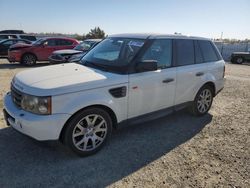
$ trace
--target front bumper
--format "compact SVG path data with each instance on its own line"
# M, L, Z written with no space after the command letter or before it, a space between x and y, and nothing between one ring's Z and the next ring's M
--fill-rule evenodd
M48 59L50 63L65 63L68 61L66 59L62 58L61 59L57 58L53 58L53 56L49 56Z
M4 102L5 118L8 124L15 129L20 132L33 138L37 140L58 140L60 135L60 133L65 123L69 118L71 114L64 114L42 115L38 115L30 113L16 107L14 103L12 101L10 93L8 93L4 98Z
M19 51L9 51L8 54L8 61L11 62L20 62L21 60L21 55Z

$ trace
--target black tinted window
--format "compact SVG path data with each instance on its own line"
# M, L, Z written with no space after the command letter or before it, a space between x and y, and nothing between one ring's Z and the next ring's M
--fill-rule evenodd
M158 63L158 68L164 68L169 67L171 66L172 54L172 41L168 39L158 39L153 42L153 43L146 51L142 58L142 61L147 60L156 60Z
M198 41L200 47L204 58L205 63L206 62L215 61L219 60L218 59L217 55L210 41Z
M179 39L177 39L176 42L176 56L177 64L178 66L194 64L194 49L193 40Z
M21 35L20 34L20 38L23 39L29 40L32 41L36 41L36 37L35 36Z
M7 41L3 43L1 43L5 46L10 46L14 44L14 41L13 40L9 40Z
M203 58L201 50L199 45L197 41L195 41L194 45L195 43L195 62L198 63L203 63Z
M71 41L62 39L58 39L60 40L57 40L57 45L62 46L67 45L71 45L74 43Z

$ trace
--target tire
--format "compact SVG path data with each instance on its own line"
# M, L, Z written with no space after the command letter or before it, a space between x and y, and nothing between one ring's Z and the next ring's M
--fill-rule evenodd
M192 114L196 116L200 116L204 115L210 110L213 100L213 88L207 85L205 85L200 89L196 95L195 99L194 100L189 108L189 110Z
M70 150L83 157L88 156L94 154L100 150L104 146L111 135L112 131L112 120L109 114L104 110L100 108L89 108L85 110L78 113L67 123L65 131L63 137L64 143Z
M242 64L244 62L244 58L242 57L236 57L234 61L234 62L238 64Z
M36 56L32 54L26 54L24 55L23 56L21 62L23 65L30 66L34 66L36 63Z

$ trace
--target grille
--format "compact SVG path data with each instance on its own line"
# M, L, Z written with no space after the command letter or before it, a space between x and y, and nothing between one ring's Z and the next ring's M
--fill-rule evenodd
M14 87L12 84L11 89L11 94L12 100L17 107L20 108L21 108L22 93L22 92L19 91L15 88Z

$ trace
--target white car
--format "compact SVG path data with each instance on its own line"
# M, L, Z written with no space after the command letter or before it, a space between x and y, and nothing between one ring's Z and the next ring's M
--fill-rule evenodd
M225 63L214 44L210 40L203 38L174 35L122 34L108 37L81 59L79 63L62 64L28 70L19 73L12 79L11 90L4 98L4 113L7 124L24 134L39 140L60 140L79 155L84 156L92 154L101 149L110 136L113 129L124 123L136 123L157 118L188 106L192 113L199 116L207 113L216 94L223 89L224 81Z

